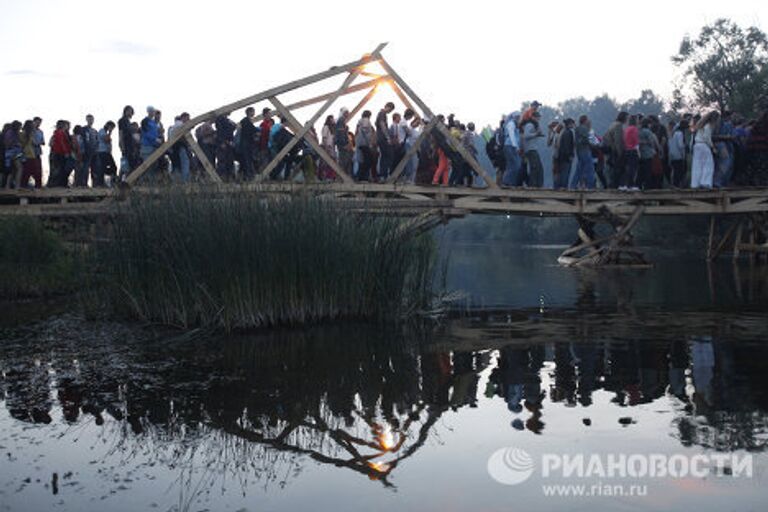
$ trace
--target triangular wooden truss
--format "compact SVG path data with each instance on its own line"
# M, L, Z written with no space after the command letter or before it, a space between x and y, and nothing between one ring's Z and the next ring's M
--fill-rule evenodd
M130 173L126 180L132 186L178 141L185 139L202 164L207 175L215 183L220 183L221 179L192 136L192 131L199 125L261 101L269 101L274 107L273 113L283 116L295 136L267 165L262 171L262 176L267 176L300 140L305 140L345 183L352 183L353 179L341 167L321 146L310 130L339 97L368 89L369 91L350 113L350 119L361 110L374 95L378 85L388 83L406 108L410 108L429 121L418 138L388 178L388 182L394 183L403 171L408 160L417 150L423 140L434 129L441 131L452 148L461 155L484 180L489 188L498 188L495 182L475 159L449 132L444 124L437 122L436 116L413 90L380 54L387 44L382 42L372 53L352 62L264 91L197 116L179 128L138 167ZM287 105L280 101L278 96L344 73L348 75L340 88L332 92ZM322 107L303 125L291 114L292 110L320 103ZM365 71L365 66L376 61L385 71L386 75L376 75ZM372 78L364 82L353 84L358 77ZM260 121L263 117L259 115L255 120Z

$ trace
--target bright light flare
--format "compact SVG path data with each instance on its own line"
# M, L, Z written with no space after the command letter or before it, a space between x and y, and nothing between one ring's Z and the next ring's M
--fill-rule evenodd
M395 446L395 441L394 436L389 426L386 426L381 432L378 436L378 442L382 449L387 451Z

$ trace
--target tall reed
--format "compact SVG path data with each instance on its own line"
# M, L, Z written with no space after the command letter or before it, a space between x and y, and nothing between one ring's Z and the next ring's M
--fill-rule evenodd
M152 196L134 196L115 221L113 239L94 248L104 280L96 283L104 295L104 303L132 317L186 328L209 327L230 331L284 324L302 324L345 318L384 320L400 318L430 304L435 250L431 237L405 234L399 219L366 216L341 207L337 202L309 197L264 198L244 193L221 195L172 191Z

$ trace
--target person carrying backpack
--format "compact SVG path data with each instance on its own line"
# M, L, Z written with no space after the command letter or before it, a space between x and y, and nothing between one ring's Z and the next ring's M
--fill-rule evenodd
M349 111L345 107L340 110L339 116L336 122L334 134L334 141L338 156L339 165L348 175L352 174L353 153L354 148L350 146L348 131L349 133L348 121Z
M496 173L496 179L497 185L501 185L501 179L505 165L503 150L503 133L504 119L502 118L500 125L494 132L491 138L487 141L485 149L488 157L495 169Z

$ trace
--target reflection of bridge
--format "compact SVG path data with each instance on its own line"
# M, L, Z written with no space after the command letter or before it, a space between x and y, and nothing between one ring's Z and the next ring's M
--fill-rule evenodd
M642 311L636 318L578 306L575 312L548 311L545 322L522 319L535 312L513 311L511 320L486 323L450 322L436 332L388 334L377 327L332 327L311 331L272 332L252 338L162 340L161 347L141 337L129 338L116 358L112 341L102 337L103 325L74 324L84 336L67 338L54 350L39 341L70 328L58 323L32 338L26 336L0 346L6 376L0 380L0 407L5 406L17 422L51 423L60 411L64 421L76 423L81 415L109 425L109 415L123 427L115 431L128 454L160 437L163 441L144 452L152 464L165 461L182 468L191 452L177 448L192 440L207 458L202 467L250 471L244 460L259 462L270 476L278 453L307 456L320 463L346 469L392 486L389 477L416 453L430 452L430 441L440 437L440 419L455 411L488 406L487 400L504 399L512 415L499 417L499 424L480 429L512 427L546 434L553 425L567 426L594 412L605 422L640 413L630 408L665 398L673 400L672 433L685 446L696 444L726 451L742 449L765 451L768 423L767 377L761 366L768 349L764 343L766 327L759 313L746 314ZM552 414L555 404L582 404L583 408ZM220 438L207 436L207 432L221 432Z
M294 194L307 193L338 202L340 206L364 213L419 217L421 226L429 227L450 218L473 214L545 216L575 216L580 224L578 241L561 255L560 262L568 265L599 264L645 264L642 254L632 248L631 230L643 215L670 216L711 216L708 258L713 259L730 246L736 255L743 252L768 255L768 189L758 188L715 190L668 190L629 192L613 190L577 191L530 189L445 187L414 185L358 183L254 183L238 184L199 185L181 189L208 198L224 194L245 193L258 197L282 197ZM111 216L120 212L119 204L134 195L150 195L162 193L162 188L136 187L112 189L14 190L0 191L0 215L27 215L58 219ZM718 219L732 223L718 240ZM595 228L598 223L609 225L610 234L598 234Z

